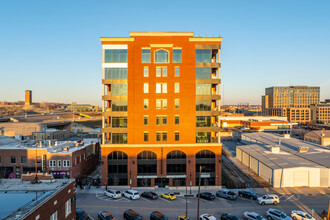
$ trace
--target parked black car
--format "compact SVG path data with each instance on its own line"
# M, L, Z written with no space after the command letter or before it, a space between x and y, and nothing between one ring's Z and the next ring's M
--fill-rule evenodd
M158 198L158 195L156 193L152 192L143 192L141 195L141 197L143 197L153 200Z
M103 211L101 212L99 212L98 215L98 220L115 220L115 219L109 212Z
M126 220L143 220L142 216L136 212L131 209L129 209L125 211L123 215L123 218Z
M221 216L221 220L238 220L240 219L236 216L229 213L223 213Z
M168 218L163 214L157 211L153 211L155 212L152 212L150 216L150 220L168 220Z
M258 198L257 194L254 193L254 192L247 190L241 190L243 191L239 191L238 194L239 196L247 198L256 200Z
M76 211L76 220L88 220L90 219L87 213L83 210L79 208L77 208Z
M215 198L215 197L212 193L208 192L203 192L201 193L200 194L200 198L208 200L214 200ZM198 194L195 196L198 197Z

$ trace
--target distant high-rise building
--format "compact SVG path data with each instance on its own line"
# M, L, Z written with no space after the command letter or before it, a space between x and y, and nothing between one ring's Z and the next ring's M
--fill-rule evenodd
M103 143L101 147L102 167L102 185L160 186L182 186L186 184L197 185L199 180L200 166L202 166L201 174L202 180L201 185L221 185L221 153L220 130L220 51L222 38L210 38L196 37L190 32L134 32L125 38L101 38L102 47L103 91Z
M32 91L30 90L25 90L25 105L32 105Z
M262 98L262 111L263 115L268 116L277 116L288 117L289 122L296 122L305 123L310 122L311 118L311 114L310 107L311 104L318 104L320 101L320 87L298 86L288 86L284 87L274 87L266 88L265 94Z

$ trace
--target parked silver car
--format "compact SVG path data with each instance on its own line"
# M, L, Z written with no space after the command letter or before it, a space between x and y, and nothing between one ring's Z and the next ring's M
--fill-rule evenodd
M292 220L292 218L288 216L283 212L282 211L270 208L271 209L267 210L266 215L268 220Z
M228 190L221 190L216 192L216 196L223 198L232 200L236 200L237 198L237 194L235 192Z

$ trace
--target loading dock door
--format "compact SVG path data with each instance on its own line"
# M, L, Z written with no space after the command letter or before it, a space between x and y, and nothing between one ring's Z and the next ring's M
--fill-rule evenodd
M299 186L309 186L309 172L307 171L295 171L294 174L294 185L293 185L294 187Z

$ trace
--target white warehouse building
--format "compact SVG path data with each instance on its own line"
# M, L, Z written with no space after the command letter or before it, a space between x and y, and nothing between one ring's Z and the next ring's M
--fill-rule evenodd
M246 133L241 135L241 140L244 145L236 147L236 158L248 167L274 187L297 187L301 186L318 187L330 187L330 151L328 148L315 144L308 143L300 140L275 134L265 133Z

